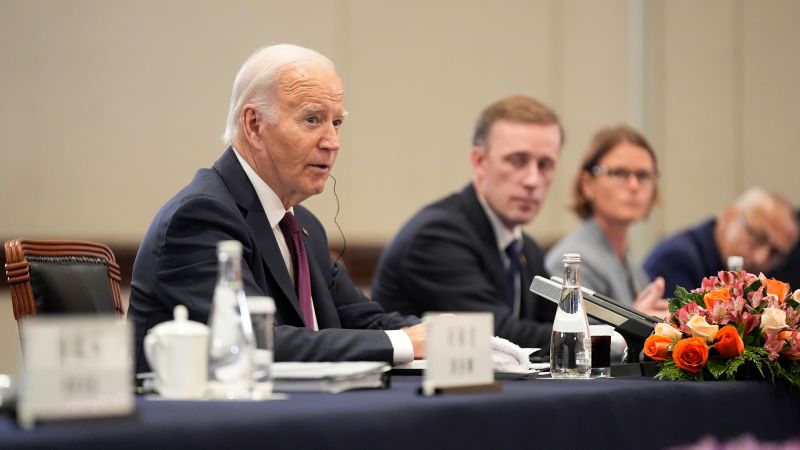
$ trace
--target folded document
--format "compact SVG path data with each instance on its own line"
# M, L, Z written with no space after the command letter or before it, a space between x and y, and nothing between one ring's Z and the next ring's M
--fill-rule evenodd
M375 389L385 387L388 372L390 368L386 363L380 362L281 362L273 364L273 391L278 392L324 392L335 393L355 389Z

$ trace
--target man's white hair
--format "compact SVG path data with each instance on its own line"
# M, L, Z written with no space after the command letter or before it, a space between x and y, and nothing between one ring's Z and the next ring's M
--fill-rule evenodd
M223 141L226 145L232 145L234 140L238 138L243 128L241 113L243 106L249 103L254 105L269 120L275 120L274 101L275 88L281 74L287 69L310 67L320 67L334 69L333 63L325 56L313 50L290 44L276 44L263 47L254 52L244 63L237 73L233 86Z
M778 193L759 186L755 186L750 188L741 195L736 201L736 205L740 211L747 211L762 206L768 205L771 207L782 207L791 212L793 208L789 201Z

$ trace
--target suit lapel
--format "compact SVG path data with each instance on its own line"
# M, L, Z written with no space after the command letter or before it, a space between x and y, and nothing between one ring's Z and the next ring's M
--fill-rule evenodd
M312 292L312 299L317 323L320 329L327 328L340 328L341 324L338 318L338 312L336 311L334 302L330 299L331 293L327 284L327 278L324 274L322 265L329 261L327 253L328 249L324 249L325 254L323 258L317 255L314 238L310 233L303 223L306 215L301 211L302 207L296 206L295 209L296 217L300 223L303 232L302 236L308 256L309 270L310 280Z
M319 266L316 261L309 258L309 269L312 292L312 299L314 306L315 315L320 329L341 326L330 322L334 319L338 317L332 301L324 301L330 294L326 285L325 279ZM307 249L308 247L308 238L305 238Z
M284 297L288 299L302 321L298 298L289 274L263 208L253 187L235 155L233 148L228 148L221 158L215 163L214 167L227 185L232 196L237 203L245 212L245 220L252 235L262 259L268 270L278 285Z
M485 256L485 260L489 262L486 269L498 293L503 293L503 297L498 300L503 301L507 298L506 276L505 265L500 255L500 252L497 247L497 239L488 217L478 199L476 191L471 183L461 191L461 195L464 202L464 212L468 219L474 226L478 234L480 244Z

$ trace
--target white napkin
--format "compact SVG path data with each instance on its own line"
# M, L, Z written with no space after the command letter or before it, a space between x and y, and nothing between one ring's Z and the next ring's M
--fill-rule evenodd
M530 355L538 349L524 349L506 339L495 336L491 338L492 363L493 370L503 372L522 372L530 370Z

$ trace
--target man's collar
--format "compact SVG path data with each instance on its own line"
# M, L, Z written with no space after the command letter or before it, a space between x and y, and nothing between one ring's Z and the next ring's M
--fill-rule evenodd
M501 251L505 251L506 247L512 242L521 240L522 236L521 226L517 225L511 230L508 229L499 217L491 208L481 194L476 189L476 195L485 213L489 220L494 232L496 239L496 244Z
M253 186L267 217L271 229L277 227L287 211L277 195L263 180L240 155L237 149L232 147L235 155ZM293 207L289 207L288 211L293 213Z

